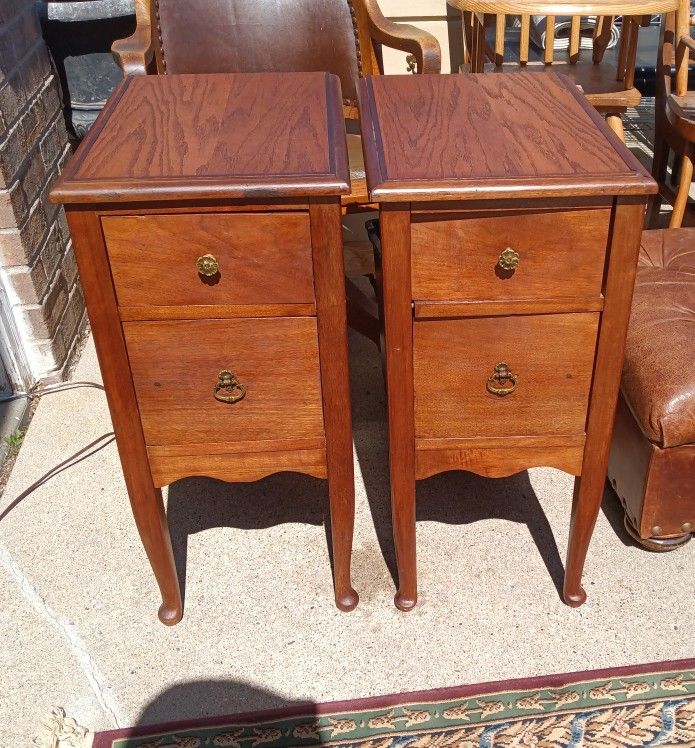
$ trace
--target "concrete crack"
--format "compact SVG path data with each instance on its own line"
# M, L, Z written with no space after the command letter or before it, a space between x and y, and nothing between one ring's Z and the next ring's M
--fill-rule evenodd
M114 727L119 728L127 724L119 704L110 689L106 684L106 679L92 657L85 643L73 625L57 614L36 590L4 545L0 543L0 562L19 587L24 597L34 609L52 625L66 641L70 651L81 667L97 700L104 711L112 720Z

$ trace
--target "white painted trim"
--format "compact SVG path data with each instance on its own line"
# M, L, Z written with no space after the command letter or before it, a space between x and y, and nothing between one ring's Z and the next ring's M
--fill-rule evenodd
M0 270L0 364L4 367L7 378L14 391L27 391L37 383L37 379L31 367L27 353L24 340L18 328L12 309L8 291L9 287L5 270Z

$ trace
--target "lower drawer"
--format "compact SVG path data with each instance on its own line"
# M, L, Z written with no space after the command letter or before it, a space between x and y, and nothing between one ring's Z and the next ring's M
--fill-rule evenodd
M312 318L256 318L213 320L125 322L123 328L147 447L190 445L178 453L194 454L193 448L204 453L278 450L289 443L294 450L323 443L323 420L316 320ZM232 375L240 386L233 384Z
M584 433L599 317L599 313L578 313L525 316L494 317L414 322L415 434L418 439L474 438L479 437L575 435Z

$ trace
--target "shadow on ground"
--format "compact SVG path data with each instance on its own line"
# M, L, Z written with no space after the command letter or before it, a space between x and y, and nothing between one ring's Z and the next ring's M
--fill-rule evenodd
M110 748L116 739L119 748L165 748L169 745L185 748L196 748L204 744L224 746L239 745L233 741L234 724L258 724L258 744L264 743L262 730L274 729L265 724L271 720L294 716L306 716L310 718L316 715L316 704L310 701L288 700L273 692L236 680L201 680L180 683L162 692L144 706L134 726L120 731L110 731L98 734L94 744L95 748ZM218 727L224 725L231 726L209 743L203 733L199 732L195 735L176 735L162 741L157 734L165 731L190 731L196 729Z
M324 524L332 567L332 555L330 541L330 522L326 481L295 473L279 473L253 483L243 484L231 484L207 478L190 478L178 481L170 486L168 491L167 516L184 605L185 596L188 536L214 528L226 527L250 530L262 529L286 523Z

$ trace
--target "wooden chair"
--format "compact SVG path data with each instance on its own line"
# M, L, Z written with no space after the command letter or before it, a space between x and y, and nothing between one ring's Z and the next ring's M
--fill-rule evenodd
M454 0L456 5L463 9L464 37L466 61L472 72L525 70L530 72L544 70L551 66L555 72L561 72L571 78L582 90L591 104L606 117L607 124L624 140L622 115L628 107L637 106L641 100L640 92L634 87L634 74L639 25L648 25L650 17L623 17L617 65L610 65L602 61L610 38L614 17L601 15L601 4L597 2L594 8L587 7L586 15L597 16L593 37L592 50L582 49L580 34L582 16L572 15L567 51L554 49L555 15L543 13L543 3L533 2L534 15L546 15L545 48L533 60L531 41L531 14L514 12L515 2L498 3L506 12L493 15L472 12L466 9L474 6L476 0ZM509 16L520 16L519 44L517 49L510 49L511 45L504 45ZM490 44L486 30L490 26L494 41ZM553 10L549 4L547 10Z
M681 0L677 12L664 15L662 23L657 72L657 88L655 106L654 156L652 174L659 185L659 192L650 203L647 218L647 226L657 227L662 198L674 206L668 223L670 228L681 228L688 204L688 193L692 181L695 137L695 92L688 91L688 76L690 64L690 53L695 51L695 42L690 35L692 20L689 15L689 3ZM675 153L674 172L678 172L678 184L675 190L667 181L667 169L670 150Z
M340 77L347 130L352 192L343 199L344 212L368 209L368 197L359 131L357 100L357 81L360 76L382 73L382 45L407 52L413 56L419 73L440 73L441 50L435 37L411 25L391 22L382 15L376 0L184 0L135 0L137 25L133 35L113 43L112 53L125 75L144 74L281 71L329 71ZM379 332L375 303L348 278L346 288L349 323L379 345Z

